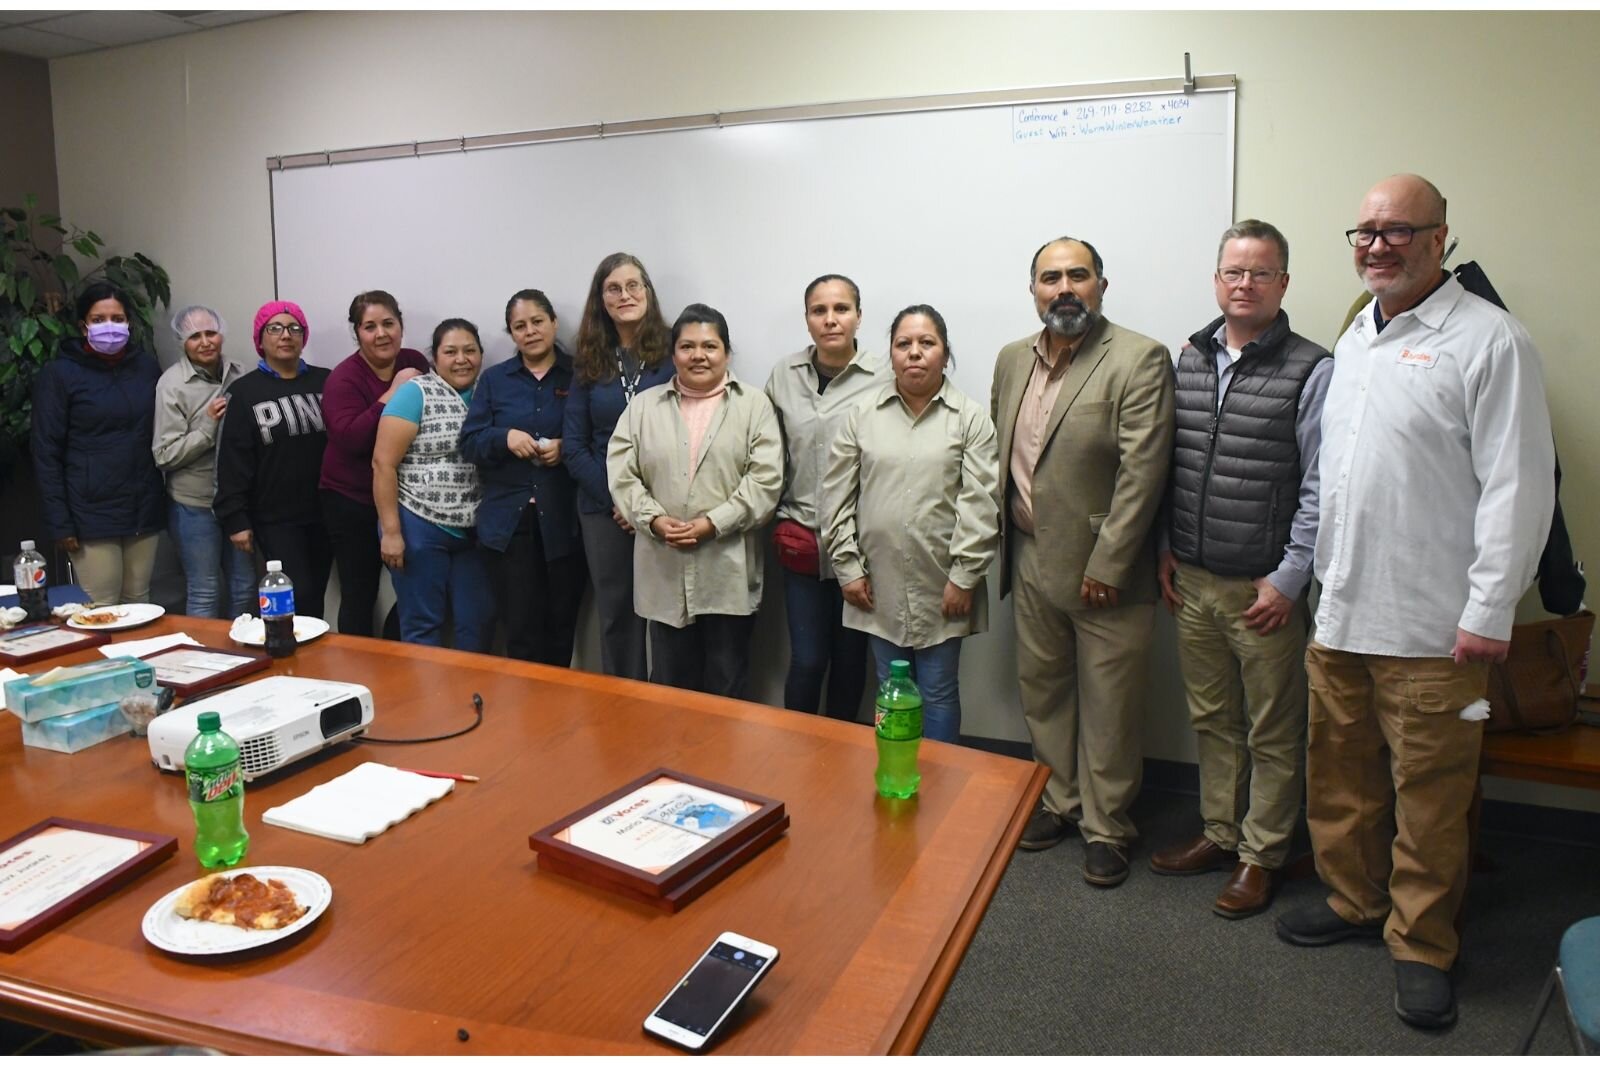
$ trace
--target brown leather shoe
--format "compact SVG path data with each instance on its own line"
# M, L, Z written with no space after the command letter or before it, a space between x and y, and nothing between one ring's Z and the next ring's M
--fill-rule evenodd
M1266 869L1240 860L1214 905L1213 912L1225 918L1236 919L1247 917L1265 911L1270 904L1280 880L1280 871Z
M1157 874L1173 876L1183 876L1203 873L1227 868L1238 862L1237 853L1222 848L1202 835L1186 843L1155 851L1150 860L1150 868Z

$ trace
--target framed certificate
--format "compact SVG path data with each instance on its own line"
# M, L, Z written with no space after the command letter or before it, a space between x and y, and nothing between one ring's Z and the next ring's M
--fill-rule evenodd
M661 767L530 835L530 847L541 856L541 862L553 871L601 886L618 889L634 898L665 900L692 881L702 890L780 836L789 819L780 801ZM723 872L714 878L701 877L717 867Z
M224 650L196 645L177 645L139 658L155 670L156 684L171 689L180 696L186 696L230 683L237 678L267 669L272 659L267 655L235 650Z
M111 637L102 633L79 631L48 623L41 623L22 626L0 633L0 665L19 665L107 643Z
M61 818L49 818L0 843L0 950L11 953L174 854L178 847L174 837Z

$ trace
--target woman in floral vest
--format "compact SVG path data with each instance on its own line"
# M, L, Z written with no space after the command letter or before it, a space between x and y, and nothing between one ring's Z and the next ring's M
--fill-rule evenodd
M477 549L474 526L480 493L476 467L461 456L456 443L482 366L483 351L477 328L465 319L450 318L437 325L432 338L433 372L406 381L383 407L373 458L373 493L379 517L380 549L396 590L402 641L441 646L447 617L453 621L454 646L460 650L487 651L494 631L492 586L483 555Z

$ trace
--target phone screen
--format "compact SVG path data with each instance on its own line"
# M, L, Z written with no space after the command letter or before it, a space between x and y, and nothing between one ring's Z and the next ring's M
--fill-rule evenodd
M655 1017L701 1036L706 1036L769 960L764 956L719 940L687 975L655 1013Z

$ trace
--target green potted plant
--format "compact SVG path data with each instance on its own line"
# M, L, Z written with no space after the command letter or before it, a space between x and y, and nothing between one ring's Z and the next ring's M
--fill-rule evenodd
M84 285L103 276L128 294L132 340L153 353L155 308L170 305L170 278L165 270L143 254L104 256L106 241L95 232L67 225L58 215L37 213L37 197L29 194L21 207L0 207L0 486L8 483L19 455L28 441L31 424L31 395L35 378L43 365L56 357L59 340L78 332L73 317L73 300Z

